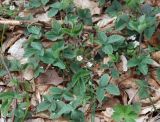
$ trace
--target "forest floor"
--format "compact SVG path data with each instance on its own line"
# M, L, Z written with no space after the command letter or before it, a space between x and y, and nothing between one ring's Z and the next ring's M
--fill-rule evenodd
M0 122L91 122L160 122L160 22L160 0L0 0L0 115Z

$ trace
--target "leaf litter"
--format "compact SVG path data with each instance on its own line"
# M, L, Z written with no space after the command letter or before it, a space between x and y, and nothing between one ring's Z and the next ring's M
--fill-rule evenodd
M137 103L141 104L141 110L138 118L134 121L139 122L147 122L158 121L159 114L153 116L149 115L157 111L154 109L160 110L159 101L160 97L159 76L158 70L156 68L160 67L160 53L158 49L159 31L158 26L150 40L145 38L139 46L133 48L140 49L143 47L143 51L149 50L149 52L153 61L149 66L149 77L138 74L147 67L142 67L142 69L138 70L134 67L130 69L128 65L131 58L130 50L134 55L134 50L130 48L125 48L128 50L123 50L123 54L118 52L119 47L116 44L117 39L107 40L113 35L118 34L124 36L125 31L119 32L121 31L114 29L119 27L119 23L121 24L120 29L127 27L124 22L126 18L121 16L121 21L118 21L119 15L112 16L108 13L104 15L104 10L115 13L116 9L110 3L105 1L103 7L100 6L100 2L104 0L95 1L87 0L75 0L73 1L77 9L84 9L86 13L81 12L78 19L90 25L85 25L84 32L92 33L92 34L86 37L89 41L86 45L88 49L83 52L84 48L75 51L72 47L73 45L69 46L68 40L72 42L75 38L74 37L77 33L80 38L76 37L76 41L80 41L74 46L86 44L83 41L83 32L77 32L81 29L81 25L75 24L78 20L75 15L68 19L63 12L69 1L61 0L63 8L59 7L59 3L48 6L51 1L43 0L37 0L36 5L33 0L25 2L28 4L34 3L31 9L25 9L24 5L17 15L23 18L30 18L26 21L30 26L35 25L41 28L37 28L32 32L30 30L31 37L26 30L25 21L21 20L15 20L15 16L13 16L8 18L1 16L0 23L11 27L7 31L11 32L12 26L14 32L18 32L18 34L12 34L3 41L2 46L2 51L8 58L11 61L16 59L18 61L27 68L23 70L15 70L11 75L15 76L19 75L20 79L24 82L29 81L32 87L30 91L30 103L28 110L31 111L33 118L26 118L26 122L63 122L67 122L66 117L59 118L56 120L52 120L47 112L36 113L36 107L41 103L47 100L51 101L48 96L42 97L51 93L50 88L55 87L61 89L63 89L66 94L57 94L60 96L64 96L60 99L64 99L64 103L60 103L66 106L67 103L72 104L69 100L84 100L82 103L87 101L83 98L79 99L75 91L80 87L79 94L81 94L86 91L85 84L80 84L81 82L89 82L91 87L93 85L94 90L97 90L99 78L106 73L110 73L110 80L104 82L109 82L110 84L118 86L120 90L120 95L117 97L112 94L104 93L105 100L101 103L95 102L98 106L94 116L95 122L113 122L114 109L115 105L121 104L126 105L131 105ZM79 104L78 109L84 109L86 121L91 121L92 117L90 116L94 107L89 104L82 107L83 104ZM112 55L108 50L104 57L104 50L100 50L106 43L115 49L112 51L119 53L119 58L116 54ZM83 75L82 71L78 72L80 67L85 68L87 63L87 69L93 72L92 76L93 84L89 81L86 80L88 75L87 70ZM4 0L1 4L6 5L16 4L15 9L26 3L22 3L18 1ZM29 49L36 53L29 57L24 57L25 49L24 43L32 47ZM71 92L75 92L72 96L69 92L65 91L67 87L67 82L74 82L75 89ZM51 30L51 34L55 37L53 44L45 35L41 36L41 33ZM10 87L14 87L18 84L12 80L13 85L5 84L0 85L4 88L1 92L6 91L11 91ZM150 88L150 96L141 100L139 94L145 95L142 88ZM159 6L160 1L154 0L146 0L145 2L152 6ZM57 11L57 15L54 17L48 17L48 11L50 7ZM64 39L67 40L64 44L55 42L62 36L62 29L65 33ZM104 31L107 38L101 33L98 35L92 27L93 24L98 27L98 32ZM49 24L56 19L63 24L67 24L62 26L56 23L56 26ZM142 79L145 79L149 84L139 84L134 82ZM82 60L74 64L76 56L84 55ZM11 109L16 109L19 105L20 100L16 102L16 104L11 106ZM87 13L87 15L91 15L92 24L88 23L89 18L84 15ZM36 64L46 68L45 70L37 69ZM17 116L13 117L8 117L8 121L14 121ZM21 92L25 91L20 83L19 88L20 93ZM43 58L44 52L48 56L48 61ZM63 55L66 59L64 60L71 60L71 62L63 62ZM139 37L136 31L138 30L130 24L134 31ZM142 61L145 66L149 61L149 59L145 59L148 61ZM35 68L39 76L35 79ZM123 40L120 39L119 45L123 46ZM68 65L71 71L67 69L65 70L65 65ZM77 78L71 77L75 71ZM159 12L154 16L156 16L159 22ZM0 78L1 82L5 82L4 77ZM93 54L87 54L91 52L90 48L94 50ZM37 42L37 41L42 39L42 45ZM26 65L29 61L33 62L29 66ZM34 8L33 6L43 7L40 9ZM129 46L132 45L129 38L128 41ZM36 46L29 45L33 41ZM109 67L111 64L111 68L105 69L105 65ZM0 121L4 121L7 119L2 117ZM9 69L10 71L10 64L6 64ZM44 1L45 6L41 5ZM134 40L138 41L137 36ZM119 2L123 4L123 0ZM99 38L95 38L97 34ZM152 49L148 47L152 45ZM6 67L2 66L2 70ZM4 13L8 16L9 13ZM99 43L98 48L95 48ZM40 61L35 59L40 58ZM127 13L130 11L126 9ZM96 40L102 41L100 43ZM2 40L4 35L1 36ZM44 27L44 30L40 30ZM70 19L68 23L66 22ZM49 49L42 49L47 48Z

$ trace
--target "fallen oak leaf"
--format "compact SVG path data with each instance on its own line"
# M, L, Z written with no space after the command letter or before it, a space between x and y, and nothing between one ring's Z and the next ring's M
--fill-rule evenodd
M48 70L44 73L43 73L37 78L36 83L41 84L52 84L56 86L57 86L63 82L64 81L62 77L59 77L58 73L53 69L52 70Z

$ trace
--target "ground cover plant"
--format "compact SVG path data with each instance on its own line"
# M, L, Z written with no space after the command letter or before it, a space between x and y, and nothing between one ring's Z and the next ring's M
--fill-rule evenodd
M25 122L39 121L46 122L124 122L158 122L160 117L159 115L160 105L160 13L160 0L66 0L0 0L0 92L0 121Z

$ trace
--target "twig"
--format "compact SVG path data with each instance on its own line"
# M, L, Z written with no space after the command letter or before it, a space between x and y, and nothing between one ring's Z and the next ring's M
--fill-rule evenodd
M40 25L38 24L41 24L37 22L39 21L35 21L31 20L33 21L27 20L12 20L1 18L0 19L0 24L9 25L16 25L29 24L34 24L32 23Z

